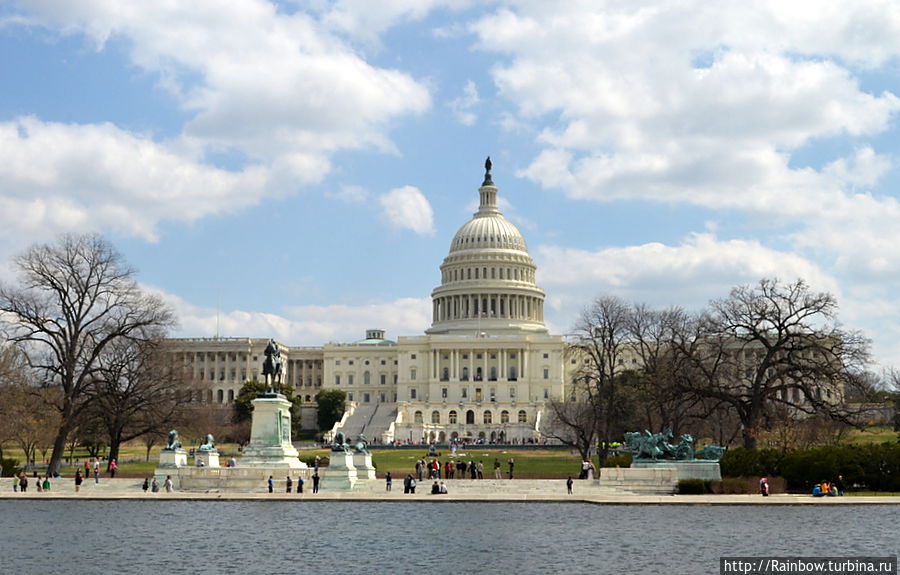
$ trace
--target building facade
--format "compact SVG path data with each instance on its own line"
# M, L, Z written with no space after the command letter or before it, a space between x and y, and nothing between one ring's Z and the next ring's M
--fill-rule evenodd
M521 443L542 441L541 429L550 399L564 397L567 378L564 337L549 334L543 319L544 293L535 283L536 268L521 232L498 211L497 191L487 162L484 181L478 189L479 209L453 237L448 254L441 265L441 283L432 291L433 315L431 327L422 335L388 340L382 330L368 330L365 339L350 343L307 347L281 346L286 380L307 403L323 388L346 391L349 409L340 429L353 436L360 433L384 442L445 442L456 439L472 442ZM232 401L245 381L259 379L266 339L237 338L171 339L172 351L194 377L204 401L227 403Z

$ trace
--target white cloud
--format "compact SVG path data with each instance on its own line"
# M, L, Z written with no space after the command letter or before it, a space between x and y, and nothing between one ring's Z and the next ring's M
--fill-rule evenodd
M655 243L624 247L612 247L593 252L556 246L540 246L535 255L538 265L538 282L557 298L582 304L601 294L627 294L638 301L659 305L701 306L711 299L725 296L734 284L753 283L764 277L779 277L787 281L802 277L816 289L838 293L838 282L815 264L795 254L776 251L753 241L734 240L720 241L712 233L692 234L676 247Z
M435 231L433 223L433 211L429 202L422 192L414 186L406 186L389 191L380 197L379 202L382 208L382 217L394 229L409 229L419 235L432 235Z
M171 147L124 131L110 124L78 125L43 122L30 116L0 124L0 237L21 244L64 231L104 228L151 240L156 239L160 220L192 221L210 214L237 210L256 203L260 192L269 183L267 170L254 166L238 172L221 170L175 153Z
M327 342L352 342L363 338L366 329L377 328L384 329L389 340L404 335L420 335L430 324L431 303L429 298L403 298L387 302L379 302L357 305L298 306L272 312L233 310L218 313L213 309L196 306L170 294L161 294L175 309L180 321L177 335L183 337L212 337L216 335L223 337L272 337L289 345L304 346L319 346Z
M468 126L473 126L478 120L478 116L474 111L480 102L477 87L473 81L468 80L464 86L462 94L448 103L448 106L461 124Z

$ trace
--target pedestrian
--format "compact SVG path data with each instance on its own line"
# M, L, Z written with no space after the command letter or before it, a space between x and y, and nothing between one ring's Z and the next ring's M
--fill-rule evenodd
M495 458L494 467L494 475L496 479L501 479L501 465L498 458Z
M763 496L769 496L769 486L767 477L762 477L759 481L759 493Z
M166 479L164 483L164 487L167 493L171 493L172 492L174 488L174 484L171 475L167 475Z
M109 467L110 479L115 478L115 476L118 468L115 458L110 461Z
M843 496L845 491L845 484L842 475L838 475L837 479L834 484L834 486L837 491L837 496Z
M573 484L574 482L572 476L570 475L566 481L567 491L568 494L573 494Z
M159 491L159 484L157 478L154 476L151 481L151 492L156 493L160 492Z
M286 493L291 493L293 484L292 480L290 476L286 476Z
M273 476L270 475L267 481L268 490L269 494L274 492L274 481Z
M409 474L404 478L403 485L404 483L404 494L409 494L410 492L410 485L412 480L412 476L413 475Z
M304 491L304 480L302 476L301 476L299 477L298 478L298 484L297 493L301 495Z
M392 486L392 477L391 472L387 472L385 477L386 487L386 491L390 493Z
M28 479L25 473L23 471L20 475L19 484L20 491L24 493L27 491L28 483Z
M319 489L319 484L320 480L318 472L317 471L313 474L312 478L313 482L313 492L314 494L318 493Z
M95 458L93 462L93 473L95 481L95 484L99 484L100 468L100 464L99 459Z
M149 477L145 477L145 479L142 485L142 489L144 493L148 493L147 492L150 486L150 481Z
M43 491L42 484L40 476L36 476L36 488L38 493L44 492Z
M49 476L49 474L45 476L42 486L44 492L47 492L51 490L50 474Z
M74 479L75 487L75 491L76 493L80 492L80 488L83 482L84 477L83 476L80 469L76 469L76 474Z
M320 463L320 457L318 456L316 456L314 462L314 471L317 472L318 472Z
M508 463L508 469L509 479L513 479L514 473L514 465L515 463L513 458L509 458Z
M18 492L19 484L19 478L17 475L13 475L13 484L14 492Z
M444 482L442 480L440 483L440 489L439 493L442 494L446 494L448 493L448 489Z
M415 491L417 483L415 478L411 478L410 483L410 493L415 495Z
M483 461L480 460L477 465L477 478L480 479L484 479L484 468Z

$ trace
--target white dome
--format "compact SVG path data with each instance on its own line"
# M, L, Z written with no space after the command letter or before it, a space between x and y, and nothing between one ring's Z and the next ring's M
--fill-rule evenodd
M546 332L543 317L544 292L534 283L536 266L528 253L526 241L516 226L504 218L497 208L497 189L491 180L489 161L484 182L479 189L480 201L479 210L458 230L451 243L450 250L441 267L442 282L432 293L433 307L433 324L428 333L468 332L474 329L480 332Z

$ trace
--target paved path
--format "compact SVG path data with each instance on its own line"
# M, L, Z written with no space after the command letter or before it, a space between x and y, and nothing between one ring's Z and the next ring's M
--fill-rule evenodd
M0 482L0 500L11 499L82 499L235 500L312 501L337 501L500 502L566 502L611 505L900 505L900 497L892 496L868 497L838 497L814 498L810 496L781 494L764 497L756 495L636 495L612 494L577 481L572 495L565 494L565 480L546 480L546 489L538 491L523 486L533 485L534 481L504 481L500 488L495 482L480 488L477 482L467 483L464 489L454 490L453 481L448 482L450 493L442 495L429 494L430 485L423 483L426 491L413 494L403 494L402 482L395 481L393 491L385 493L382 481L378 480L379 490L373 484L365 489L354 491L323 490L313 495L308 488L304 494L278 492L270 494L263 489L247 493L194 492L144 493L141 488L142 479L103 479L96 485L92 480L84 483L79 493L75 493L72 478L55 479L51 492L37 493L30 485L28 493L12 492L12 478L2 478Z

